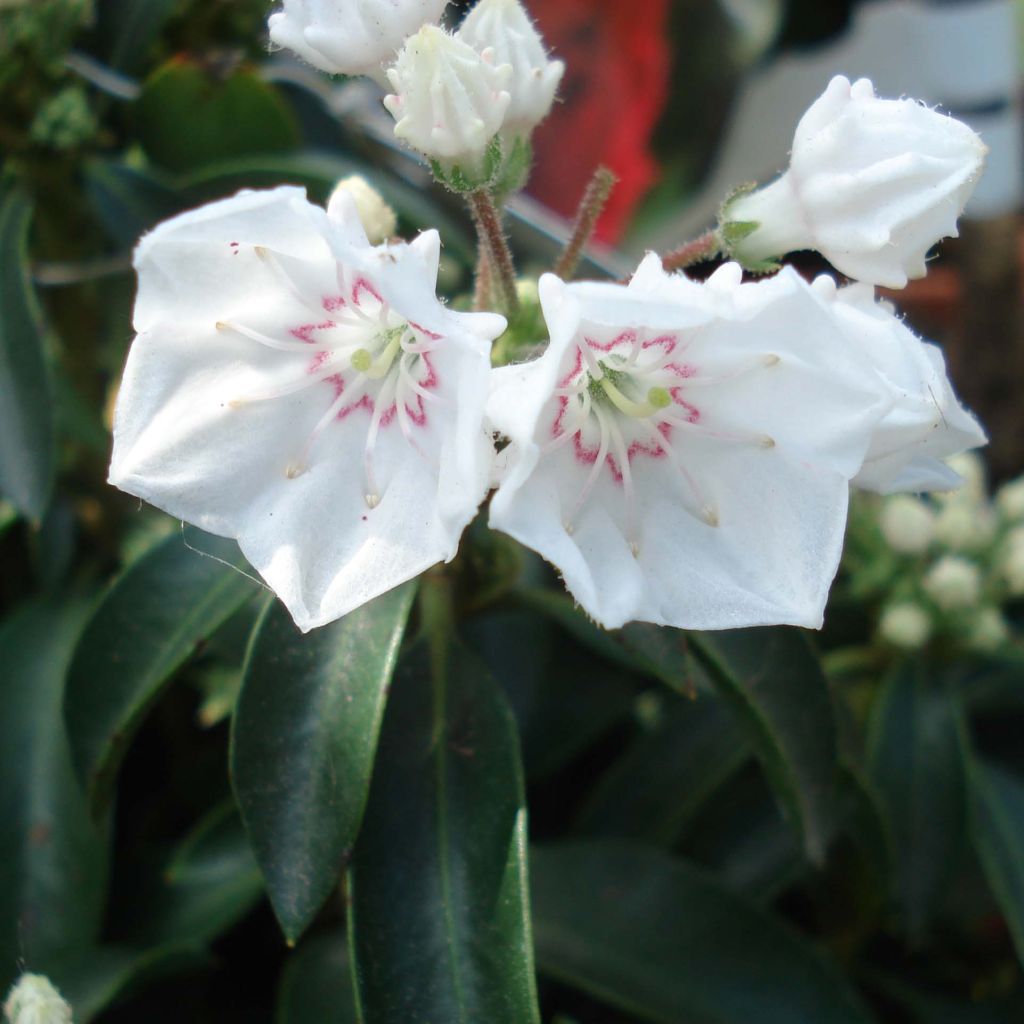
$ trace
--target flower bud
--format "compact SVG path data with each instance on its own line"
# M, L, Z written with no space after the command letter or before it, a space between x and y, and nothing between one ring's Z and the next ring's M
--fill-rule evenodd
M1024 594L1024 527L1017 527L1008 534L1001 549L999 559L999 569L1007 584L1011 596L1018 597Z
M979 568L972 562L964 558L952 555L943 557L932 567L923 580L923 586L925 591L942 610L950 611L972 607L977 604L981 594L981 574Z
M440 19L448 0L360 0L356 3L327 0L284 0L284 10L272 14L268 21L269 37L277 46L289 49L318 69L334 74L358 75L362 74L377 75L381 66L394 60L405 39L425 24Z
M926 610L916 603L907 602L889 606L882 614L879 623L879 634L888 644L905 649L918 649L926 643L932 632L932 622Z
M1007 483L1000 488L995 498L998 509L1006 519L1015 522L1024 520L1024 476Z
M1010 636L1010 631L1006 620L999 609L994 607L988 607L980 610L969 622L967 638L968 645L975 650L990 653L996 650L1008 641Z
M974 552L984 548L994 537L996 524L990 508L987 503L975 503L967 501L948 501L941 509L935 521L935 538L945 547L954 551Z
M563 61L549 59L541 37L519 0L480 0L464 20L456 35L479 52L492 49L496 64L510 64L512 73L508 88L511 97L502 132L508 137L528 136L550 111L556 91L565 69Z
M981 456L974 452L965 451L946 459L948 467L960 477L963 482L956 489L935 495L940 502L979 503L987 501L987 484L985 463Z
M883 503L879 518L879 526L886 542L893 550L903 554L920 554L927 550L933 538L935 516L929 507L919 499L905 495L897 495Z
M371 245L377 245L393 237L397 229L397 217L395 212L377 191L361 176L353 175L340 181L333 192L328 205L329 215L338 202L341 194L347 194L354 200L360 221Z
M386 73L395 93L384 98L384 104L396 120L395 135L430 158L441 178L462 191L486 185L495 171L501 147L497 137L510 102L508 87L513 72L509 64L496 65L491 50L480 54L463 41L434 26L426 26L408 40L394 67Z
M41 975L25 973L21 976L10 992L4 1006L4 1014L8 1024L72 1024L72 1009L48 979Z
M871 82L863 78L852 84L838 75L802 118L796 130L789 169L773 184L730 200L722 214L725 241L734 240L731 254L749 267L794 250L815 249L844 274L864 282L903 288L909 279L924 276L926 251L941 238L957 234L956 222L980 175L987 148L969 127L910 99L890 100L876 98Z

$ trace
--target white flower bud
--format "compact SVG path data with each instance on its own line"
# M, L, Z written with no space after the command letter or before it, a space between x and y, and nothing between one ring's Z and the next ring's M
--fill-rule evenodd
M21 976L10 992L4 1006L4 1014L8 1024L72 1024L72 1009L48 979L41 975L25 973Z
M509 64L513 69L508 88L511 98L503 129L507 136L528 136L549 112L565 69L563 61L549 59L542 39L519 0L480 0L463 21L457 35L479 52L492 49L497 64Z
M924 590L941 609L948 611L967 608L976 605L980 597L982 583L980 570L974 563L958 556L948 555L940 559L928 572L923 581Z
M342 193L348 194L354 200L360 222L371 245L377 245L393 237L397 229L397 217L395 212L379 193L361 176L353 175L340 181L331 196L328 206L328 213L337 203Z
M996 650L1008 641L1010 634L1009 627L1004 617L999 609L994 607L982 608L970 621L967 642L971 648L984 652L991 652Z
M457 168L471 181L484 173L485 157L501 127L510 102L509 85L513 70L509 64L495 65L491 51L480 54L465 42L434 26L426 26L407 41L394 67L386 73L395 93L384 98L384 104L396 120L395 135L448 170Z
M926 643L932 632L932 622L926 610L916 603L907 602L890 606L883 612L879 622L879 634L886 642L904 649L918 649Z
M795 250L815 249L843 273L862 282L902 288L908 279L925 275L925 254L940 238L957 235L956 222L980 174L987 148L968 126L909 99L889 100L876 98L871 82L864 78L852 84L838 75L802 118L796 130L789 170L770 186L735 198L725 209L726 223L758 226L734 243L731 254L750 266Z
M955 551L975 552L981 549L991 542L995 534L996 524L990 508L987 504L978 504L966 500L947 502L941 509L935 521L935 538L948 549Z
M996 505L1005 518L1014 522L1024 520L1024 476L1009 482L1001 487L996 496Z
M1024 527L1017 527L1008 534L1000 551L999 564L1000 571L1007 584L1011 596L1018 597L1024 594Z
M897 495L884 502L879 517L879 526L885 540L892 549L902 554L920 554L927 550L931 543L934 533L934 514L928 506L919 499L905 495Z
M935 495L941 502L980 503L987 501L987 485L985 464L981 456L973 452L966 451L946 459L947 466L962 478L962 484L955 489Z
M378 75L381 66L394 60L405 39L426 23L438 21L448 0L347 0L284 0L283 10L272 14L267 22L272 43L290 50L319 69L334 74L358 75L363 74Z

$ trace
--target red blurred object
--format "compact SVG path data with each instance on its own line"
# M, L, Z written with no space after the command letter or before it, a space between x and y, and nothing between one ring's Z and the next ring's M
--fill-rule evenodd
M650 150L650 137L667 101L671 54L668 39L668 0L541 0L532 4L531 12L552 53L568 65L557 104L534 138L536 165L529 188L530 193L560 214L571 216L593 171L603 162L621 178L598 226L597 235L603 242L613 242L620 236L636 204L655 179L657 168Z

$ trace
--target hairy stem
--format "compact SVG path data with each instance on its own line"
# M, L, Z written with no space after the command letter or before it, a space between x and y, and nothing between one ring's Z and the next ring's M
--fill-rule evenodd
M477 230L479 240L486 253L492 285L499 294L499 304L503 307L502 312L511 316L518 310L518 299L514 263L501 223L501 216L489 192L482 189L470 193L467 198Z
M721 246L717 231L710 230L699 237L665 254L662 258L662 263L665 271L670 272L686 268L714 258L720 254Z
M554 273L564 280L569 280L575 273L585 248L591 240L598 220L606 205L611 192L618 180L617 176L607 167L601 165L595 172L589 183L579 204L572 233L554 268Z
M492 304L493 278L488 248L481 238L478 244L478 256L475 276L474 309L478 311L488 310Z

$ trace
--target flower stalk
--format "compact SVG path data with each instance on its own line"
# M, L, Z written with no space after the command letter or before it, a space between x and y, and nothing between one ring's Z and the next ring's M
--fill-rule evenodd
M704 234L665 254L662 258L662 264L665 272L672 272L688 268L699 263L708 261L713 259L721 253L721 242L717 231L710 230Z
M498 304L504 314L510 316L516 313L519 305L516 284L514 261L501 222L501 216L490 193L485 189L480 189L468 194L467 199L489 267L489 271L498 292Z
M554 273L565 281L571 280L577 269L583 253L593 236L597 223L618 180L617 176L608 167L600 166L596 170L585 191L577 210L573 231L554 268Z

